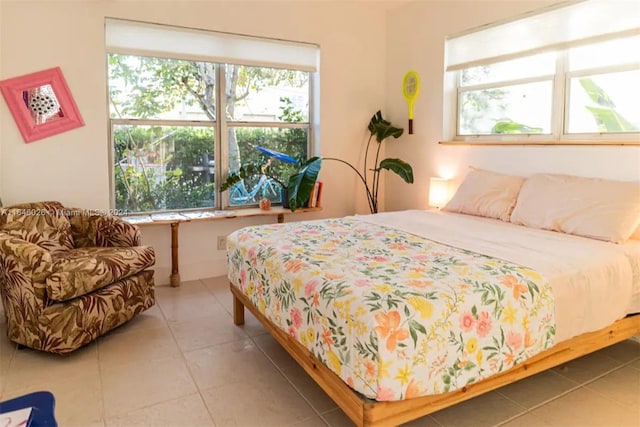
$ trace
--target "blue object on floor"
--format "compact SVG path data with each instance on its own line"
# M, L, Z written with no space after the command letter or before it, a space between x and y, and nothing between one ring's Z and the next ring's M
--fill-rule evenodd
M9 400L0 403L0 414L30 407L33 407L31 421L28 427L57 427L54 413L55 401L53 394L47 391L39 391L22 396Z

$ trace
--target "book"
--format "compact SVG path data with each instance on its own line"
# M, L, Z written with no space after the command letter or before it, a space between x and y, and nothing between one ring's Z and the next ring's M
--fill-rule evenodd
M0 426L5 427L28 427L31 421L32 407L29 407L17 410L0 414Z
M315 207L321 207L321 201L323 185L323 182L318 182L316 183L318 187L317 189L316 196L315 201L316 199Z
M317 196L318 186L318 182L315 182L314 186L310 195L308 206L308 207L312 208L316 207Z

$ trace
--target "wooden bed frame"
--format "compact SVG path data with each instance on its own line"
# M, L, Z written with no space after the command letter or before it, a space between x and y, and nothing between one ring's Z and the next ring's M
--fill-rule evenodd
M236 325L244 325L244 306L265 326L269 332L296 361L336 403L357 426L395 426L418 418L538 373L566 362L640 334L640 314L626 317L603 329L581 335L560 343L507 371L449 393L427 396L400 401L380 402L366 398L353 390L326 366L315 358L309 350L292 338L264 316L238 288L231 284L230 288L233 295L233 318Z

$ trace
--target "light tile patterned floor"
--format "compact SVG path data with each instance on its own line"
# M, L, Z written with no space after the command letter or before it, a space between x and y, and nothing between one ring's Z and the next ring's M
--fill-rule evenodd
M0 323L0 401L36 390L51 390L57 398L56 415L61 426L259 426L347 426L351 424L345 415L266 332L255 318L247 313L247 324L240 328L233 325L231 317L231 297L225 277L183 283L181 288L158 287L156 291L158 305L94 343L66 357L27 350L17 350L4 336L5 325ZM626 341L615 346L407 424L413 426L608 426L640 426L640 342Z

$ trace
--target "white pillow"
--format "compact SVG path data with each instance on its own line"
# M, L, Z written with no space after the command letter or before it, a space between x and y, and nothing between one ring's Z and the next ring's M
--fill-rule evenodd
M539 174L531 177L525 181L519 194L516 206L511 217L511 222L535 228L545 229L618 243L622 243L628 239L640 223L640 182L627 182L562 175Z
M442 210L479 216L500 219L504 221L509 221L511 213L516 203L517 197L525 178L501 174L472 167L452 199Z

